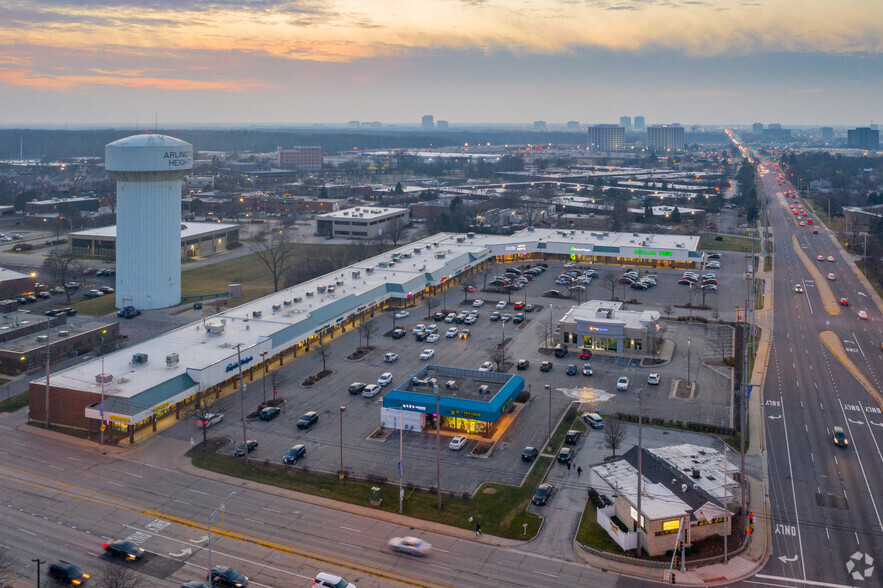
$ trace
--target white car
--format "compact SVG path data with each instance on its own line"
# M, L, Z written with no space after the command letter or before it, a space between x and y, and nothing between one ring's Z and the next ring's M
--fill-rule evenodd
M312 585L313 587L324 588L357 588L354 584L350 583L345 579L336 575L322 572L317 574Z
M721 266L719 262L714 261L709 263L708 263L706 267L708 269L720 269Z
M376 384L368 384L362 392L362 396L368 398L372 398L382 391L381 387Z
M432 324L427 326L424 332L428 335L439 332L438 331L438 326L434 324Z
M434 356L434 350L432 349L426 349L420 354L419 359L424 360L428 360Z
M495 309L501 310L505 308L506 308L507 303L504 301L498 301L495 306L497 308Z
M434 343L439 341L440 337L437 333L433 333L429 335L428 335L426 339L427 344L428 343Z
M865 311L863 310L858 312L858 317L861 319L868 319L868 313Z
M483 300L478 299L473 302L473 307L477 307L476 308L483 306L484 302Z
M616 386L617 391L628 391L629 381L629 377L623 376L618 379Z
M477 318L473 315L468 315L464 320L464 324L469 325L470 325L474 324L477 320Z
M483 372L489 372L493 371L493 363L489 361L485 361L480 367L478 371Z
M222 422L224 417L222 413L208 413L203 416L203 418L197 418L197 424L200 428L204 426L207 428L215 424Z
M399 357L397 353L393 353L391 351L390 353L386 353L384 357L384 362L387 363L392 363L396 361L397 361L398 357Z
M454 313L450 313L445 317L444 321L447 323L453 323L455 320L457 315Z
M459 331L460 330L456 327L452 327L447 330L446 335L447 338L452 338L456 337Z
M392 550L413 555L424 556L429 555L432 545L418 538L410 537L393 537L388 541L388 545Z
M651 385L658 385L660 381L660 378L658 373L650 373L648 377L647 383Z
M412 332L414 335L418 335L423 333L426 329L426 328L424 324L418 324L413 328Z
M384 387L390 384L393 380L393 376L390 372L385 372L378 378L377 383L379 386Z
M468 440L467 436L458 435L451 440L448 447L452 450L459 450L463 448L467 444Z
M403 310L398 312L394 315L396 319L401 319L406 318L409 316L409 312L405 310Z

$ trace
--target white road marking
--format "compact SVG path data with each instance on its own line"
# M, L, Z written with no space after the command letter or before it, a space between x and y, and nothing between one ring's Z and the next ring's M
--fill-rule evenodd
M124 485L116 482L110 481L108 482L111 484L120 487L125 487Z
M342 529L355 532L362 532L362 530L352 528L344 526L338 526Z
M864 357L866 357L853 331L853 336L855 339L855 344L859 349L859 350L863 356Z
M853 445L866 486L869 491L869 495L881 530L883 530L883 521L880 516L874 497L874 491L870 486L867 478L865 472L858 448L856 444ZM845 411L842 403L838 397L838 402L840 405L843 416L846 421L847 428L850 436L854 438L849 421L846 417Z
M207 493L202 491L197 490L190 488L189 491L203 495L207 495Z
M268 507L262 507L263 510L266 510L274 513L281 514L282 514L282 512L278 510L273 509Z
M38 535L36 533L19 528L18 530L22 532L26 533L30 535L34 536Z
M558 575L541 572L536 570L532 570L533 573L535 573L546 576L554 578L558 578Z
M56 465L51 464L47 464L49 467L60 470L64 471L64 468L61 467Z
M193 505L192 503L177 499L174 499L174 501L180 503L189 505Z
M143 476L133 473L129 472L125 472L126 474L127 475L139 478L143 478Z
M794 478L792 462L790 451L790 444L787 431L787 419L785 418L785 407L784 398L780 398L782 406L782 420L786 443L786 447L788 459L789 471L789 476L792 488L792 495L795 512L795 517L800 554L800 560L804 581L806 576L803 551L802 546L802 539L800 531L799 515L796 498L796 491L794 483Z
M437 564L430 564L430 566L448 570L453 570L453 568Z
M883 460L883 452L882 454L875 435L871 432L871 437L874 442L879 457L882 462ZM859 401L859 406L865 418L869 425L872 424L868 419L866 411L864 405Z

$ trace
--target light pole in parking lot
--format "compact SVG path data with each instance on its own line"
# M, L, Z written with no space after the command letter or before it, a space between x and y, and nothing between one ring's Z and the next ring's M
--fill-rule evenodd
M242 344L240 343L236 345L237 353L237 359L239 379L241 390L240 398L241 398L242 421L243 443L243 454L245 461L246 468L249 466L249 456L247 435L246 422L245 397L247 389L243 378L242 371L241 348Z
M223 512L225 509L225 502L236 495L236 491L232 491L211 514L208 521L208 573L209 583L212 587L215 585L214 580L211 575L212 566L211 561L212 553L211 540L212 522L214 518L219 512Z
M266 361L266 357L268 353L267 351L261 351L260 354L264 368L264 378L262 379L263 385L263 402L266 403L266 378L268 370L268 365Z
M339 479L342 480L344 479L343 459L343 417L346 407L341 405L339 410L340 430L340 462Z
M691 340L692 339L688 338L688 385L690 385L691 381Z
M436 404L435 416L436 424L436 459L437 481L436 490L437 488L437 509L440 510L442 505L441 504L440 473L440 411L439 407L440 403L439 388L438 384L434 383L434 389Z
M43 564L47 562L38 558L37 558L30 560L35 563L36 563L37 569L37 588L40 588L40 568L41 564Z
M548 407L549 408L548 415L548 441L549 447L551 442L551 434L552 412L552 400L551 389L550 385L546 384L545 388L548 393L548 400L549 398Z

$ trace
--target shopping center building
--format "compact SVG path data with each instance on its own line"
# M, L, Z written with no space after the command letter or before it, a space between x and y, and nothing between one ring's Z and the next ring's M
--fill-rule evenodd
M329 341L389 308L409 308L460 284L490 263L530 262L572 260L581 263L639 266L699 268L705 256L697 250L698 237L544 229L527 229L509 236L439 233L334 272L232 308L88 362L51 374L49 396L51 423L85 431L93 439L102 421L111 428L113 443L126 439L132 443L188 415L200 394L220 396L236 390L240 368L246 385L266 369L273 370L309 352L317 343ZM503 409L495 403L499 393L481 402L482 410L461 409L474 414L443 414L475 423L444 422L452 430L487 430L491 411ZM30 415L33 420L46 422L46 377L30 382Z
M652 350L658 328L659 312L646 310L640 311L623 310L621 301L608 301L592 300L577 306L571 307L559 321L555 336L555 342L592 350L594 352L605 352L618 355L636 355L643 356L648 350Z

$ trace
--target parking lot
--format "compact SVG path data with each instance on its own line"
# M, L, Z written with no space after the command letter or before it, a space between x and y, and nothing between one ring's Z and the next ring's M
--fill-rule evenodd
M488 350L506 338L513 362L523 357L531 362L528 370L511 372L523 377L531 398L487 458L472 457L476 439L457 452L447 448L452 434L443 435L441 455L442 490L471 493L484 480L519 484L530 466L519 458L525 445L543 447L551 422L553 428L571 401L585 401L584 409L610 414L618 412L638 414L636 393L651 371L660 373L660 385L643 387L645 413L670 420L693 421L729 426L731 389L727 367L701 365L715 355L707 340L732 337L731 328L664 320L665 336L676 344L671 362L651 368L642 366L639 359L595 355L590 361L595 375L585 377L581 372L583 362L573 350L565 359L539 352L549 323L553 327L573 302L541 296L547 289L567 290L553 283L563 264L550 262L550 269L510 297L513 301L524 300L542 308L525 316L527 321L519 325L488 320L497 301L509 299L508 295L474 292L464 304L462 290L454 287L444 296L446 310L472 310L475 297L486 300L475 325L437 323L441 337L436 343L417 342L411 332L417 323L434 324L423 303L409 309L409 316L394 323L408 331L406 337L397 340L380 334L393 330L393 311L379 313L377 334L370 341L377 349L356 362L345 358L359 346L359 335L354 329L331 340L328 366L334 373L311 387L300 386L306 377L323 369L320 356L311 352L280 369L285 381L280 387L280 397L286 401L281 415L272 421L248 422L248 436L260 442L252 457L278 462L293 444L304 443L308 452L298 465L333 473L340 468L341 419L343 424L343 469L357 476L374 474L398 481L399 434L379 440L369 438L379 425L382 393L370 399L347 393L352 382L375 383L382 372L393 373L392 387L427 363L418 358L423 349L435 349L431 363L474 369L489 359ZM434 433L405 432L403 453L404 481L426 488L436 485ZM659 277L657 286L643 292L616 286L616 297L638 301L626 308L662 310L667 306L687 303L686 287L678 285L681 270L648 270ZM718 274L722 288L707 297L707 305L730 311L738 304L743 285L741 270L729 270L744 265L739 254L725 254ZM209 436L230 438L232 444L224 451L231 452L242 437L238 394L222 400L218 409L227 415L224 422L211 428ZM672 381L686 378L688 366L687 339L691 339L691 379L697 383L693 399L673 398ZM253 412L263 397L264 382L257 380L248 386L246 412ZM201 437L192 419L162 433L186 439ZM585 299L610 299L610 288L597 279L588 285ZM294 427L299 417L310 409L319 413L319 422L307 431ZM446 338L443 333L452 326L470 329L470 338ZM629 393L616 392L616 380L624 374L631 379ZM382 362L386 352L396 352L400 358L393 365ZM543 360L554 361L550 372L538 371ZM571 363L579 368L576 376L566 376L565 369ZM272 398L272 385L266 381L267 394ZM687 315L687 309L677 309L676 315ZM517 313L508 303L504 312ZM602 276L607 266L595 266Z

